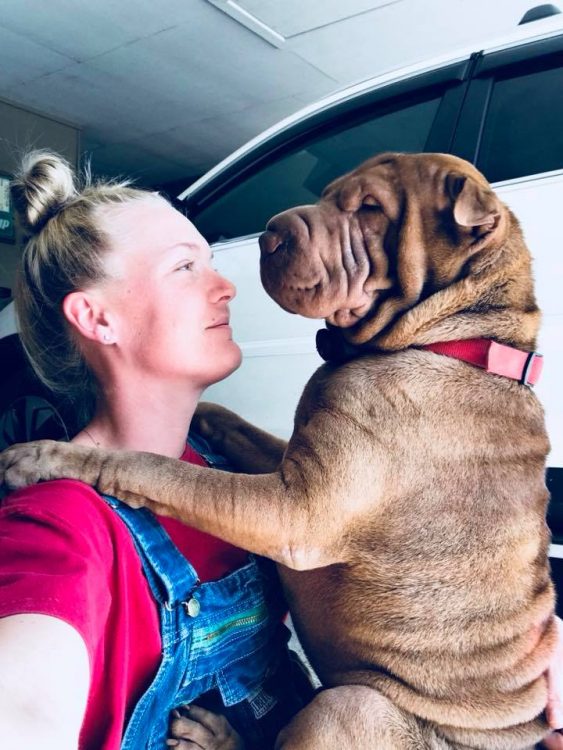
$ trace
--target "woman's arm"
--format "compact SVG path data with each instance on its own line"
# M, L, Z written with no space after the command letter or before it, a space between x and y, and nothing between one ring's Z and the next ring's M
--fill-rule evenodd
M45 615L23 614L0 618L0 733L3 747L41 748L41 750L77 750L79 734L86 707L90 679L87 649L79 633L64 621Z

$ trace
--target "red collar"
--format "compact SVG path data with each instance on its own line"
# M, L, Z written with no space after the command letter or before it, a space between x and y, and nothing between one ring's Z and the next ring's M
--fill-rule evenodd
M487 339L469 339L445 342L438 342L419 347L427 350L464 361L486 370L487 372L517 380L522 384L529 386L535 385L541 374L543 363L543 356L536 353L524 351Z

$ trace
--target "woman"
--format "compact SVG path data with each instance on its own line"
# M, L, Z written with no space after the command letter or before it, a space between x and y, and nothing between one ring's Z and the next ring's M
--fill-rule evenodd
M0 511L0 729L5 746L108 750L164 747L171 712L203 695L202 706L186 709L176 723L185 736L178 748L269 748L282 725L302 706L292 681L281 602L275 579L244 551L170 519L156 518L147 512L132 512L113 498L104 498L82 483L59 479L8 496ZM236 289L212 268L209 246L194 227L160 196L117 183L78 184L69 165L55 154L36 152L27 156L13 187L15 201L29 234L16 301L23 343L39 376L52 388L67 393L83 408L86 426L73 439L77 443L154 452L204 465L206 461L185 439L202 390L237 369L242 357L229 328L229 305ZM207 710L211 707L227 715L228 720Z

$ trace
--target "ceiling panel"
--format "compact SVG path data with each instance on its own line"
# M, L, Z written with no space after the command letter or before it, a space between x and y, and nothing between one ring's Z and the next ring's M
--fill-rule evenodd
M237 0L237 4L285 37L289 37L338 22L344 19L376 9L382 6L401 2L404 0L345 0L324 0L320 2L307 3L302 0L285 0L281 2L277 0Z
M142 37L148 36L175 25L187 22L198 24L211 16L209 6L201 0L51 0L2 0L0 23L5 28L25 36L51 49L66 55L78 61L82 61Z
M301 103L292 97L282 100L271 102L250 108L241 113L234 113L220 117L208 118L156 133L136 139L135 143L151 149L158 154L185 164L195 173L205 171L222 158L255 136L259 130L278 121L301 107Z
M72 65L73 61L68 57L52 51L21 35L11 31L0 25L0 96L11 86L25 82Z
M175 180L185 177L187 173L185 166L159 156L144 148L133 144L111 144L90 152L93 171L99 175L112 176L116 175L137 180L138 184L148 186Z
M218 135L219 129L214 127L215 138L209 136L205 142L198 140L196 134L202 130L198 128L195 132L187 131L183 128L177 128L141 137L130 144L148 150L160 158L170 161L182 167L184 174L202 174L212 165L216 162L217 151L220 147Z
M242 120L245 130L245 134L248 139L253 138L256 134L269 127L275 124L284 118L298 111L304 106L303 101L310 102L310 97L303 95L302 96L296 95L273 101L260 103L244 110L239 117L239 115L228 114L223 118L227 121ZM335 86L331 86L331 91L334 87Z
M207 84L213 83L220 89L223 96L240 98L244 104L281 98L296 93L314 92L334 88L335 82L318 68L290 51L281 51L272 47L221 13L215 11L217 18L208 34L202 34L199 28L188 23L138 41L123 50L127 55L139 55L135 75L150 76L153 65L166 72L166 86L178 84L177 79L184 73ZM114 65L113 52L91 61L93 65L102 66L108 61Z
M159 119L154 111L154 103L146 91L135 86L130 89L123 87L120 81L91 68L87 65L77 63L73 66L32 81L24 86L16 86L8 89L9 98L53 116L65 119L79 126L97 128L101 128L106 135L113 133L123 139L123 134L134 135L141 135L150 124L150 118L156 123Z
M169 33L141 40L125 48L120 48L90 61L89 65L103 76L119 82L125 90L130 84L137 92L141 89L152 94L155 108L160 103L167 103L162 115L165 124L172 126L177 122L165 122L170 117L182 117L185 121L217 115L224 111L239 110L258 101L252 87L243 87L234 83L236 76L231 66L212 63L206 66L204 54L200 54L181 33Z

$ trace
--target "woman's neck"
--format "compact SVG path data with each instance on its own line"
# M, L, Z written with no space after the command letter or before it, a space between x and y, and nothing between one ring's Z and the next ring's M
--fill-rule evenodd
M104 398L99 401L95 415L88 425L72 441L78 443L113 450L130 450L151 452L170 457L177 458L184 452L188 430L202 389L190 387L185 383L173 384L160 382L156 383L138 383L133 387L129 384L125 387L114 386L107 389Z

